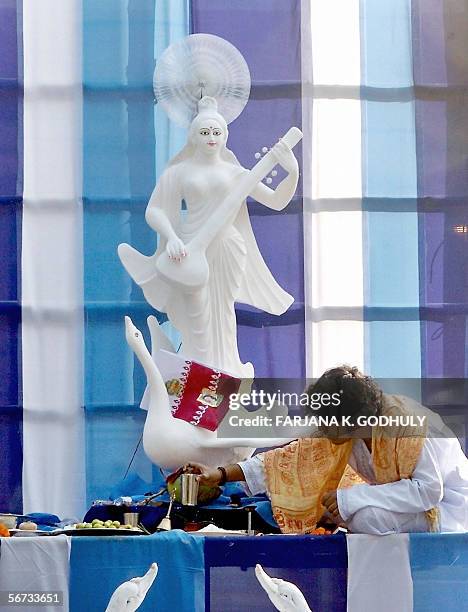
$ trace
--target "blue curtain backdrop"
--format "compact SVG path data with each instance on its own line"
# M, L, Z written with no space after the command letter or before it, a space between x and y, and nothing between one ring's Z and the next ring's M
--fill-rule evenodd
M143 372L124 342L123 315L128 313L143 330L149 307L120 264L115 250L120 242L129 242L147 254L155 248L156 238L144 221L144 211L151 191L166 162L184 143L185 133L171 125L153 100L152 79L156 59L170 43L196 31L220 35L240 48L252 72L252 96L244 112L230 127L230 145L245 166L252 166L257 149L271 145L291 124L301 126L301 13L299 0L250 1L166 0L83 0L83 144L85 352L84 400L87 425L86 443L88 499L106 497L123 476L143 429L144 413L137 408L145 385ZM358 89L327 85L331 98L359 97L361 113L365 371L375 376L467 377L468 367L468 160L468 10L465 4L440 0L360 0L361 83ZM22 481L21 278L22 118L22 0L0 0L0 375L0 510L20 510ZM305 370L302 184L290 206L278 215L250 201L252 224L264 256L277 279L295 298L294 306L278 319L241 305L237 309L241 358L254 361L259 376L303 377ZM132 474L150 483L156 473L139 449L132 467ZM462 412L466 406L449 398L444 409ZM437 401L425 386L421 397L430 406Z
M419 218L419 261L422 368L423 375L429 377L466 378L468 373L468 121L468 8L465 3L439 2L432 0L425 2L418 0L413 3L413 66L416 104L417 189ZM447 394L441 409L449 413L463 413L468 428L466 392L464 400ZM423 389L423 401L429 404L441 404L427 383Z
M369 374L379 377L420 377L421 373L418 274L418 238L416 157L415 138L415 110L412 71L411 0L371 0L361 2L361 76L362 152L363 234L365 345L365 368Z
M21 5L14 0L0 0L0 339L0 436L0 510L13 512L22 506L22 459L21 436L22 413L21 380L21 327L20 284L21 232L22 172L22 107L21 84L22 80Z
M142 218L149 194L166 161L183 144L184 135L168 123L163 114L153 113L151 83L155 59L169 43L189 33L206 32L224 37L241 50L252 72L252 94L244 113L230 126L229 144L245 167L253 165L255 152L263 145L270 146L291 124L301 126L301 2L207 1L161 3L123 2L113 1L99 4L84 2L85 186L86 400L88 430L89 498L96 497L122 476L140 435L144 416L136 409L145 381L138 363L131 378L121 373L132 368L133 358L124 343L122 316L128 311L141 327L149 311L141 294L122 269L114 252L119 242L128 241L149 254L154 246L154 237ZM467 371L467 254L466 143L468 124L466 97L466 9L441 0L361 0L360 7L363 249L364 297L364 362L366 371L375 377L465 376ZM259 245L276 278L295 298L294 306L278 319L240 304L237 308L239 343L242 360L253 360L258 375L302 378L305 372L302 185L293 203L280 215L250 201L249 209ZM147 478L151 470L139 452L133 467ZM423 399L432 406L433 396L423 388ZM447 404L448 411L461 411L463 407ZM336 96L343 97L343 89L338 87Z
M439 2L430 0L414 2L413 18L414 40L414 72L416 95L416 132L418 171L418 200L419 212L421 308L423 352L423 371L427 376L466 377L468 372L468 335L467 331L468 297L468 80L467 58L468 10L465 3Z
M85 331L85 406L87 417L87 484L89 501L108 495L123 477L141 435L145 414L137 408L146 383L144 375L125 342L123 316L128 313L140 329L146 330L146 318L151 312L139 289L123 269L117 256L118 243L127 242L149 255L155 248L155 235L144 222L144 211L155 182L167 161L184 143L185 133L171 125L160 109L154 108L152 82L155 59L170 43L190 33L204 32L223 36L240 50L249 65L253 83L251 99L243 114L230 127L229 145L247 168L253 166L255 152L265 145L270 146L292 125L301 126L300 3L275 2L253 6L251 2L218 3L215 10L210 2L178 2L114 1L84 3L84 232L86 326ZM292 310L279 319L243 306L237 308L241 359L254 361L258 376L304 377L305 368L304 351L302 202L299 194L283 215L250 202L252 223L262 252L279 283L296 298ZM130 483L135 475L149 483L157 475L141 451L140 446L130 472ZM261 41L254 33L267 23L269 36Z
M243 0L233 3L228 0L220 0L214 5L208 0L192 0L192 32L204 32L220 36L235 45L243 55L250 69L252 84L250 100L240 117L230 125L229 145L244 167L252 167L255 161L254 154L264 145L270 147L293 125L301 127L302 119L301 96L301 19L300 2L271 1L267 3ZM242 360L254 362L256 376L263 377L300 378L305 376L303 238L302 209L302 187L300 182L294 201L279 214L257 204L251 204L250 209L252 224L261 251L275 278L296 299L290 310L281 317L274 317L242 305L237 308L239 347ZM300 158L300 146L294 152ZM277 181L285 176L279 171Z
M182 144L180 131L171 129L167 121L155 111L152 83L156 54L176 40L188 34L189 14L187 1L155 3L144 0L108 0L99 4L90 0L83 3L83 39L84 143L83 154L85 315L85 394L88 490L88 500L108 496L113 486L122 479L142 432L145 415L138 407L145 385L144 374L138 363L134 366L134 358L125 341L123 317L127 313L139 328L146 331L146 316L152 313L141 292L122 267L117 255L117 245L126 241L147 254L155 250L156 237L144 220L145 209L156 181L156 169L162 170L171 152ZM152 466L140 450L132 467L147 482L152 482Z

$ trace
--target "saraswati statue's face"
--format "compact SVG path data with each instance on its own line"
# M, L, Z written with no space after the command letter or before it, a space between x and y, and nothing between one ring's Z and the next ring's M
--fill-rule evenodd
M207 156L217 156L225 145L227 138L227 131L221 123L214 118L204 117L198 117L193 123L191 127L191 140L197 151Z

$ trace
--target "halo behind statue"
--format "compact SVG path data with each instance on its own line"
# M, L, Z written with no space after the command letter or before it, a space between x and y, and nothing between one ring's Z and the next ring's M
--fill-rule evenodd
M210 34L193 34L175 43L165 50L156 66L153 82L156 99L174 122L183 127L187 127L196 115L198 101L204 96L210 96L216 99L219 113L223 116L228 124L238 117L248 101L251 83L249 69L242 55L232 44L221 38Z

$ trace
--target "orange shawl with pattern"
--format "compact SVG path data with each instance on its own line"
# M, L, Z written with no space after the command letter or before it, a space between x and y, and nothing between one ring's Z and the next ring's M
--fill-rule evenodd
M360 480L347 463L352 450L353 440L338 445L325 438L303 438L291 443L285 447L268 451L264 455L264 463L268 492L271 499L273 514L278 525L283 533L307 533L313 530L326 509L320 504L324 492L355 484ZM378 485L411 477L425 441L427 425L423 427L395 427L387 428L375 426L372 431L372 461ZM386 395L382 414L390 416L410 415L399 398ZM438 517L436 508L426 512L429 530L436 531Z

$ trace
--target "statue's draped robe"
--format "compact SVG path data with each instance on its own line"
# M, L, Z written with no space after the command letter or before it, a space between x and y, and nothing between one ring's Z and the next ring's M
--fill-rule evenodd
M210 350L206 361L209 365L239 375L249 376L253 374L250 364L241 364L237 347L237 332L234 302L242 302L272 314L280 315L292 304L293 298L278 285L265 263L258 248L249 219L246 203L243 202L237 215L218 234L209 246L206 253L210 271L208 285L201 289L198 301L200 313L210 341ZM133 249L128 249L121 258L124 265L136 283L140 285L148 302L160 312L166 312L173 325L181 332L183 342L181 352L191 358L198 339L186 314L191 302L182 291L161 278L156 271L156 260L166 247L167 240L161 235L156 253L148 258ZM217 198L201 206L190 207L188 211L181 212L182 201L181 184L185 165L181 162L170 165L161 177L150 199L147 212L158 209L164 212L178 236L188 244L213 215L227 193L219 194ZM239 175L247 171L239 166Z

